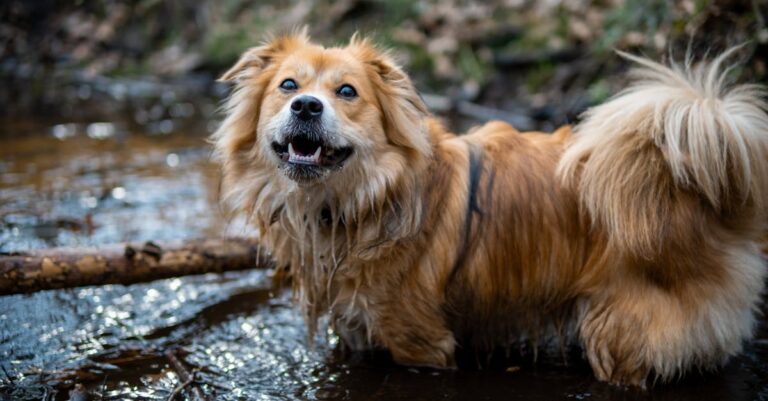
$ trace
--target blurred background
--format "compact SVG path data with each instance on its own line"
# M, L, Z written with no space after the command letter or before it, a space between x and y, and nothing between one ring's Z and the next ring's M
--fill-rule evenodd
M731 73L738 81L764 83L768 80L768 3L764 0L502 0L480 1L438 0L173 0L5 0L0 3L0 254L54 246L82 246L124 241L162 240L250 233L242 219L223 212L218 205L219 170L211 162L207 139L223 116L217 111L230 88L214 81L247 48L258 44L270 32L283 32L306 25L315 40L326 45L343 44L357 31L391 49L412 77L431 109L456 132L491 119L504 119L522 130L550 130L561 124L577 122L580 113L624 87L628 66L613 50L622 50L656 59L683 58L689 49L697 58L716 54L733 45L745 44L733 58L742 64ZM336 359L326 347L306 348L304 327L285 293L272 288L266 273L257 271L172 279L127 287L107 286L0 297L0 399L67 399L76 384L82 384L93 399L166 399L180 379L163 352L173 347L186 365L199 369L198 387L214 399L491 399L503 396L522 399L768 399L768 336L764 323L745 353L718 375L690 378L681 385L647 393L619 392L595 382L578 355L567 365L557 357L531 364L530 351L511 361L503 359L492 372L433 372L392 366L386 359Z
M586 106L602 100L622 84L624 65L612 51L617 49L663 59L669 52L681 59L690 42L694 54L715 53L731 45L747 43L740 55L745 68L737 73L750 82L765 80L768 4L761 0L613 0L597 1L583 0L407 1L347 0L329 1L313 0L253 1L243 0L107 1L5 0L0 7L0 74L5 88L0 99L3 116L44 115L74 122L127 110L133 123L148 126L150 131L168 131L169 126L150 124L166 118L191 117L215 120L216 116L208 109L181 110L150 113L152 95L172 93L178 98L193 99L208 96L216 103L226 90L213 86L212 80L234 61L243 50L261 42L269 32L284 32L306 24L315 39L327 45L342 44L357 30L395 51L422 91L504 109L534 120L528 124L538 127L566 122Z

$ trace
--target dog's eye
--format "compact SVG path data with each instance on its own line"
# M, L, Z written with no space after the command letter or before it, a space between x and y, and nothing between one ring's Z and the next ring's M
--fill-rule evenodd
M357 96L356 90L352 86L348 84L344 84L337 89L337 95L344 98L349 98L347 99L353 98Z
M298 84L292 79L286 79L280 84L280 88L287 91L293 91L297 89L298 89Z

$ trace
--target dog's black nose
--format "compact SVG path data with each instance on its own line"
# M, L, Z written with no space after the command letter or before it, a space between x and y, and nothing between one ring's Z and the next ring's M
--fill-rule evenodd
M291 103L291 111L299 118L306 121L314 118L318 118L322 115L323 105L321 101L314 97L305 95L297 98Z

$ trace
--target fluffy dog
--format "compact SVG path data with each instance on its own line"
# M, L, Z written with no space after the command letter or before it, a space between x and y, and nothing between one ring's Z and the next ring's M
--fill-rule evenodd
M486 351L520 340L557 336L579 342L598 379L617 384L644 386L649 376L667 380L692 368L706 369L720 365L750 337L766 271L758 244L766 228L766 191L768 187L768 115L757 86L725 87L724 56L698 67L667 66L626 55L637 64L634 83L611 100L588 111L578 127L563 127L552 133L520 133L507 123L490 122L461 137L449 132L431 116L406 74L384 53L357 37L344 47L325 48L311 43L304 33L278 37L248 51L222 78L236 86L226 106L227 117L212 139L224 168L224 195L251 217L279 266L287 268L312 333L319 317L329 315L332 328L350 349L386 348L400 364L454 368L456 347Z

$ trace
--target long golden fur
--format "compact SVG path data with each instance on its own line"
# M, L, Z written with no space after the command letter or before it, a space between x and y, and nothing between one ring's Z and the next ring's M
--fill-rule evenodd
M359 37L344 47L325 48L311 43L304 33L279 37L249 50L221 79L235 83L223 123L213 137L217 155L223 164L225 196L251 217L280 267L288 268L311 332L319 317L327 315L335 332L350 349L386 348L398 363L446 368L455 366L456 346L484 351L519 339L552 336L575 340L582 346L597 378L613 383L644 386L649 376L666 380L693 368L714 368L739 351L744 340L750 338L766 271L758 245L766 228L766 191L768 187L768 118L761 88L754 86L725 87L724 55L709 64L667 67L645 59L624 55L638 64L633 85L606 103L590 110L576 128L563 127L552 134L519 132L503 122L490 122L463 136L453 135L430 115L406 74L387 55ZM314 96L324 106L317 152L351 151L346 160L327 168L297 166L284 146L300 140L289 110L300 95ZM340 90L344 83L355 87L354 98Z

